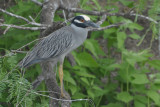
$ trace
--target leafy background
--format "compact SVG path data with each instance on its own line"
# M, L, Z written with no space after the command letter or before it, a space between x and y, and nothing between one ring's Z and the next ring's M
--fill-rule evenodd
M123 17L111 16L101 25L104 26L119 22L127 22L128 24L117 28L113 28L102 31L92 32L84 44L75 51L71 52L77 64L72 67L69 62L65 59L64 70L64 83L66 91L70 94L72 99L92 99L96 106L97 107L160 107L160 63L158 53L158 25L143 19L137 21L137 17L128 19ZM8 54L8 57L0 58L0 107L12 107L17 105L31 107L49 107L49 98L42 95L48 95L48 93L44 83L42 82L36 90L32 90L31 82L41 73L40 66L37 64L27 69L24 76L21 73L19 69L12 71L12 70L25 55L21 54L10 55L10 50L17 49L20 47L37 38L40 33L39 31L19 30L10 28L8 32L4 35L2 34L5 28L1 27L0 43L0 52L1 56ZM113 13L121 12L125 13L133 9L134 12L148 16L156 20L159 20L157 15L160 11L160 0L112 0L81 0L79 7L88 10L109 10L113 8L115 9ZM41 8L33 3L29 0L14 0L7 6L6 10L25 17L32 16L36 22L39 22ZM1 13L0 12L0 17L4 19L4 23L11 24L25 24L25 22ZM80 101L78 102L73 102L71 106L74 107L86 107L93 106L91 101ZM64 21L56 13L55 20L58 21ZM23 50L28 51L35 44L32 44ZM94 16L90 16L93 21L96 21L98 17ZM7 3L7 1L3 1L2 3Z

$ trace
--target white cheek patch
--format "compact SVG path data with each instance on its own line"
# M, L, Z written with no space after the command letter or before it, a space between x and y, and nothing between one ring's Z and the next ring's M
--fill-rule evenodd
M84 23L76 19L76 20L73 21L75 22L80 23Z
M79 15L82 16L86 21L90 21L90 18L88 16L84 15Z

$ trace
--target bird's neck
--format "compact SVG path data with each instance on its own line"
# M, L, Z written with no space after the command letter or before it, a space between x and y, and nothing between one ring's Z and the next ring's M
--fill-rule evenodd
M72 24L70 25L73 30L77 35L86 36L87 36L89 29L85 28L77 27L76 25Z
M75 38L78 38L75 40L78 40L81 44L86 40L88 33L89 30L86 28L77 27L76 25L72 24L70 25L73 30Z

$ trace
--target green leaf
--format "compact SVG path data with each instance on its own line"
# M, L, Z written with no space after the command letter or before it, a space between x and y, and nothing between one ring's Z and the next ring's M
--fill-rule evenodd
M11 68L15 67L17 63L16 57L17 58L14 54L13 56L8 57L7 61L9 64ZM9 54L11 54L10 52Z
M140 31L144 29L142 26L136 23L130 23L129 25L128 23L128 28L133 29L140 30Z
M0 105L0 107L5 107L1 105Z
M145 107L147 106L143 103L139 101L135 100L134 103L134 107Z
M96 5L98 8L98 10L101 10L101 7L97 1L98 0L92 0Z
M91 51L93 55L97 58L98 58L98 55L103 55L104 57L105 54L100 46L96 40L90 39L91 40L86 40L84 43L84 47L90 51Z
M131 76L132 78L131 83L136 84L145 84L149 82L148 78L147 78L146 74L132 74Z
M90 84L88 80L86 79L88 78L82 78L84 77L80 78L81 80L89 86Z
M134 3L133 1L123 0L119 0L123 5L128 6Z
M117 36L118 46L119 49L124 49L124 42L126 38L126 36L125 32L117 32Z
M131 34L128 36L131 37L133 39L140 39L141 37L135 33Z
M148 97L149 97L158 105L160 105L160 95L155 91L150 90L150 91L147 92Z
M69 88L71 91L73 96L77 91L77 86L72 85L68 86L71 88Z
M146 105L148 100L147 96L141 95L135 95L134 97L134 101L140 102Z
M97 97L102 96L109 91L105 90L104 90L99 87L95 85L92 87L94 94L95 92L94 96Z
M85 98L87 96L85 94L77 92L78 93L76 93L71 97L74 99Z
M74 57L76 61L80 66L91 67L98 67L99 66L97 62L96 62L94 58L93 60L93 57L88 53L85 52L81 53L76 54L76 56Z
M104 106L99 106L102 107L123 107L125 106L120 103L110 103Z
M160 60L152 60L148 61L148 64L152 67L153 67L158 70L160 70Z
M124 50L123 52L123 56L124 55L126 60L130 65L134 67L134 66L136 62L141 62L149 60L148 59L148 57L149 57L153 56L149 53L148 54L148 50L145 50L141 52L136 53L131 51Z
M95 97L95 93L90 89L88 90L87 91L88 95L92 98L93 98Z
M117 99L126 103L131 102L129 101L133 100L133 96L132 96L127 92L122 92L117 94Z
M76 71L75 72L77 75L89 78L96 78L95 75L93 75L89 73L88 73L86 69L78 66L75 66L74 68Z
M64 80L74 85L76 85L76 83L74 79L70 76L69 72L65 71L64 72Z

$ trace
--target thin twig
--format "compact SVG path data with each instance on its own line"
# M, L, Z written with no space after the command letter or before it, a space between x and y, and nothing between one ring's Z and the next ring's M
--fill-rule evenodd
M29 24L37 26L47 26L39 23L29 21L27 18L14 14L5 10L0 8L0 11L6 14L16 18L19 19L21 19L25 21Z
M45 37L36 39L26 44L19 48L15 50L10 50L12 51L7 54L3 56L0 56L0 58L8 57L16 54L17 53L28 53L25 51L21 51L22 49L31 44L34 42L35 42L47 37L48 36Z
M15 50L11 50L11 52L16 53L27 53L29 51L25 51Z
M66 24L67 22L66 15L64 10L63 9L63 14L65 21ZM63 4L62 0L60 0L61 4L62 6Z
M27 19L23 17L12 13L7 11L0 8L0 11L4 13L13 17L15 17L19 19L21 19L29 23L30 21Z
M3 34L7 34L5 33L11 28L8 26L3 33Z
M90 99L79 99L71 100L59 99L46 95L35 92L31 91L31 93L42 96L52 99L58 101L71 102L84 101L88 101L92 103L93 106L94 104L94 107L95 107L94 102Z
M40 6L44 5L40 2L36 0L31 0L31 1Z
M118 24L113 24L108 26L97 28L89 28L89 31L96 31L105 30L110 28L115 27L126 24L127 23L116 23Z
M55 93L60 95L62 93L51 91L37 91L35 92L42 93Z
M33 21L31 22L35 22L35 20L31 17L33 16L29 16L29 18Z
M59 99L46 95L39 93L38 92L49 92L56 93L58 92L48 91L38 91L36 92L31 90L26 90L28 89L23 88L23 90L27 91L27 92L21 100L16 106L17 107L18 107L18 105L22 102L24 98L30 94L33 94L31 93L38 95L52 99L57 101L70 102L84 101L90 101L88 102L92 104L90 105L94 105L92 106L95 107L95 105L93 101L94 100L88 99L81 99L69 100L63 99ZM60 94L59 92L58 94Z
M138 14L132 13L128 15L133 16L137 16L141 18L143 18L155 23L156 24L158 24L158 22L150 17Z
M107 16L105 15L103 15L100 21L97 22L98 25L100 25L106 20Z
M40 30L48 28L44 26L38 27L24 27L16 25L8 24L4 24L0 23L0 26L3 26L13 28L25 30Z

